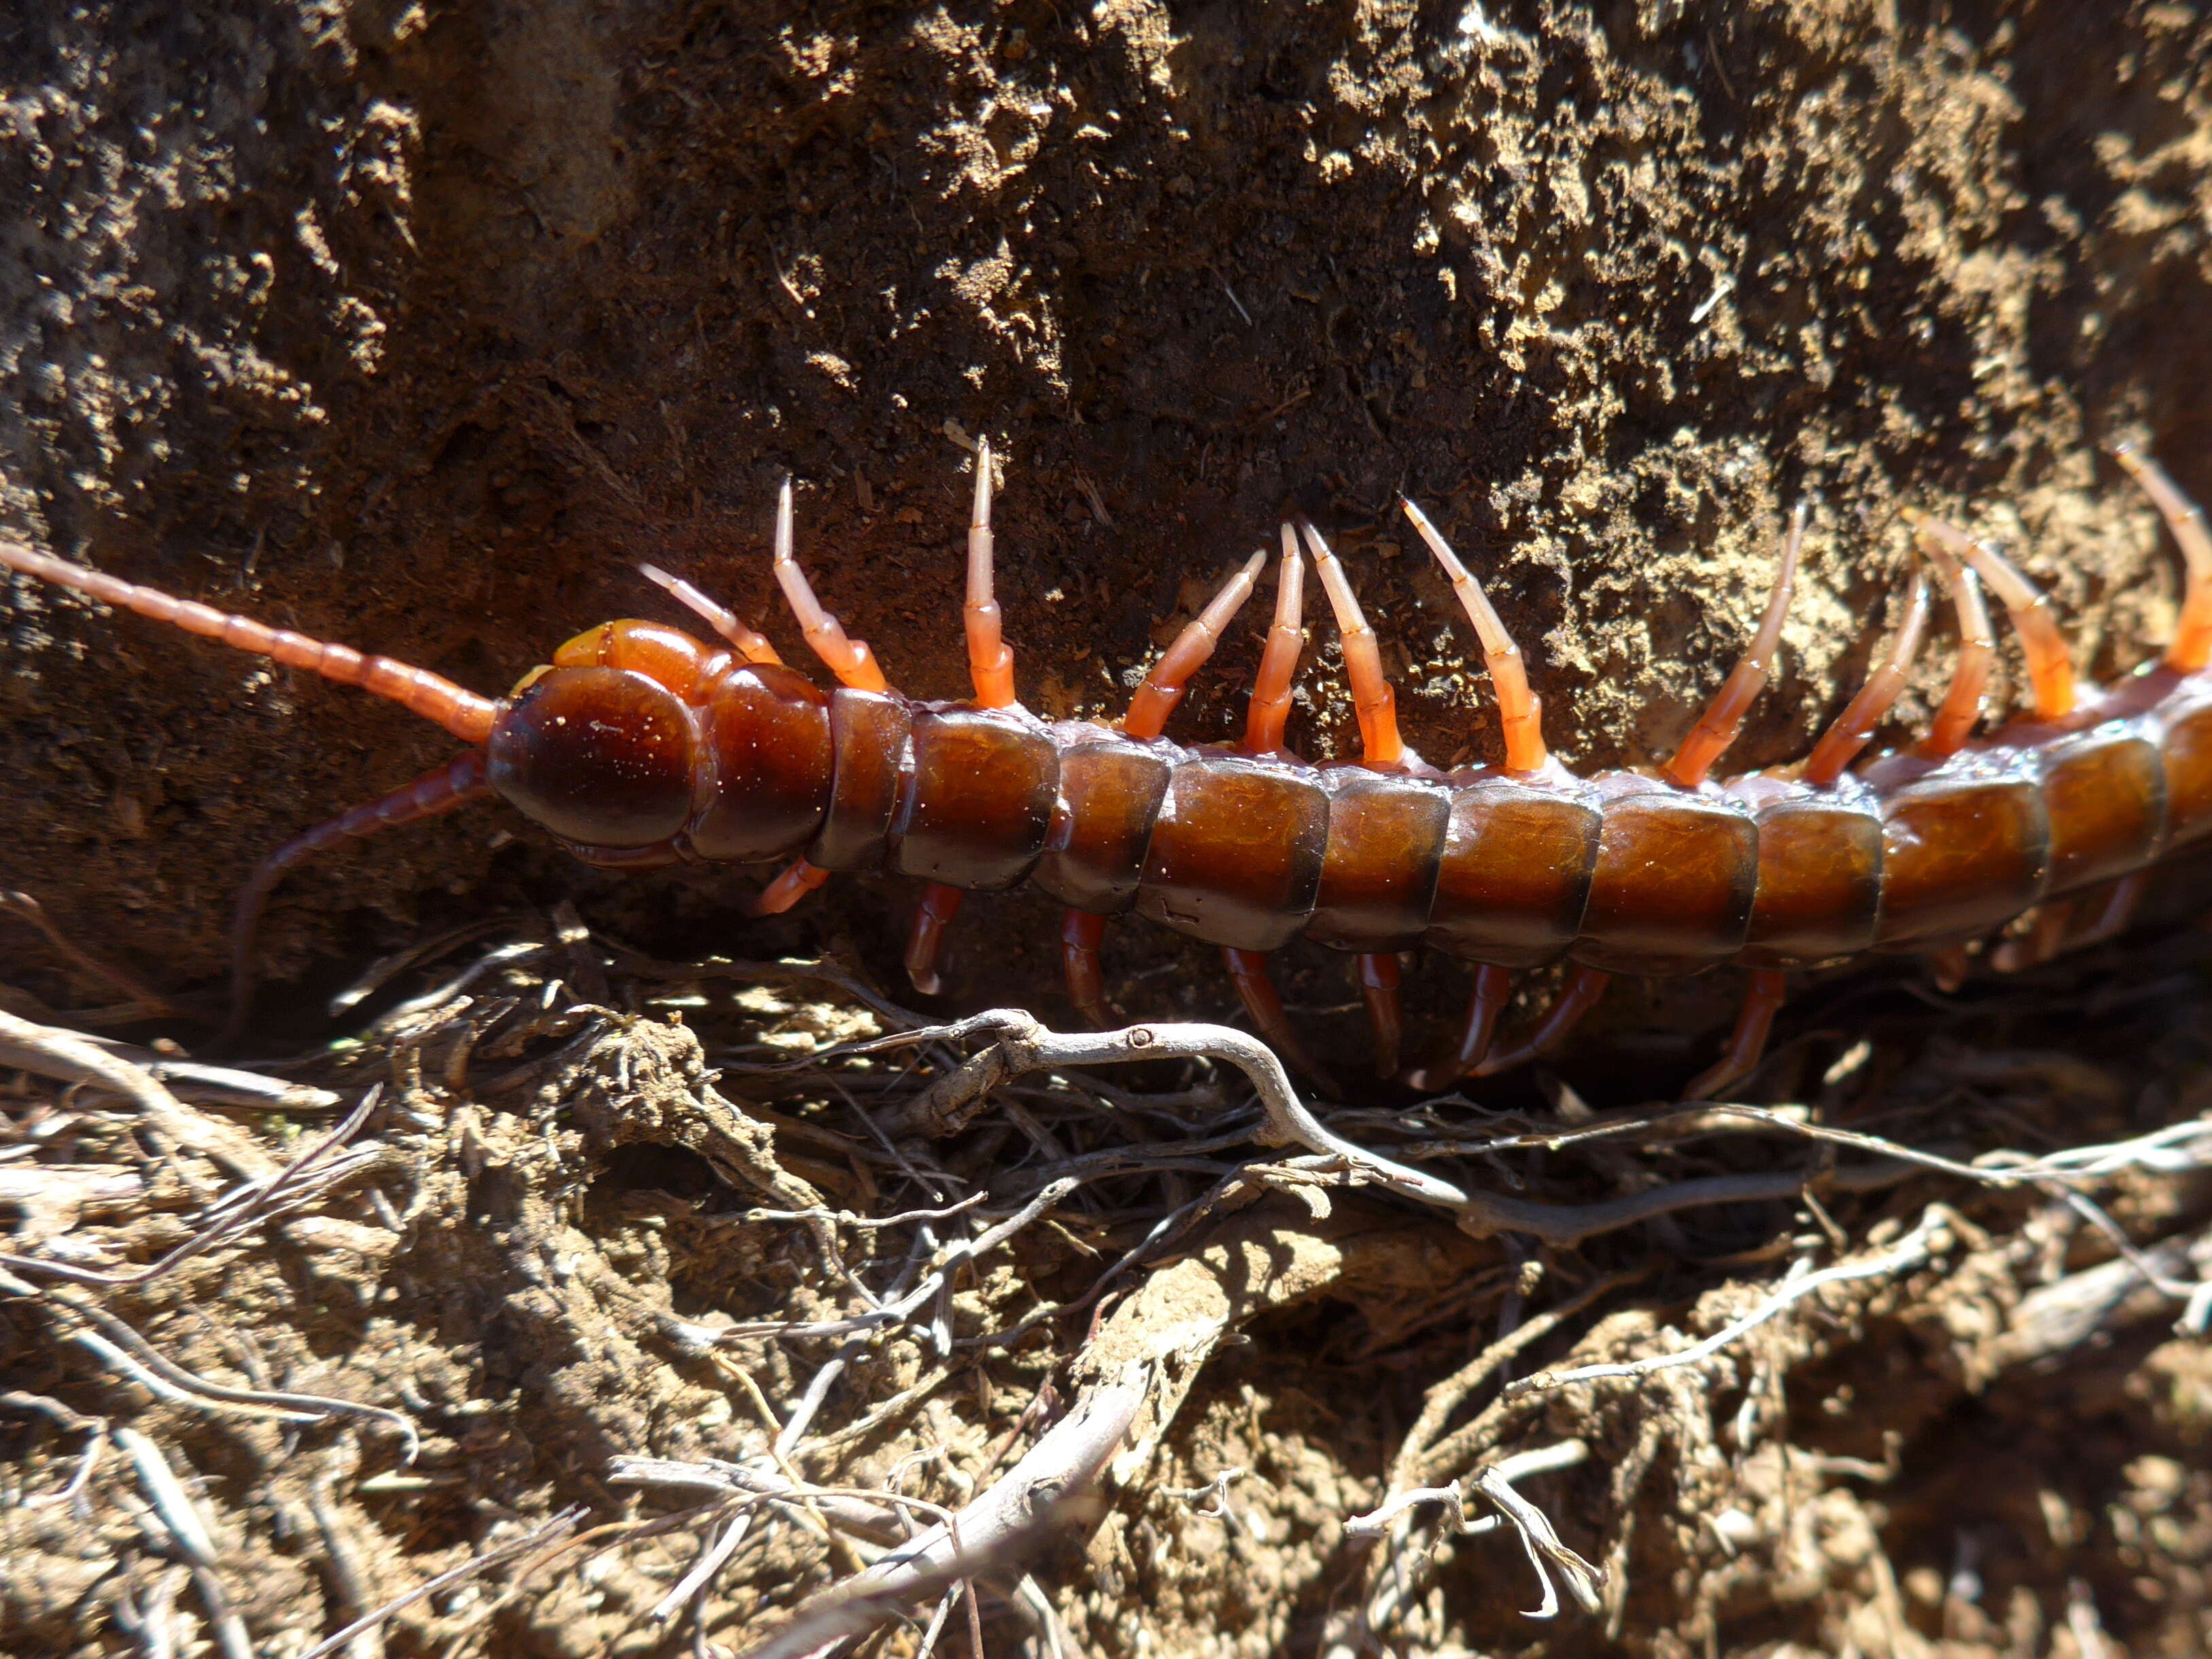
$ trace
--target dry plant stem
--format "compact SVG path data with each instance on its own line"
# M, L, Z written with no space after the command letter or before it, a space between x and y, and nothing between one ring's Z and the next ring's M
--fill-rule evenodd
M1544 1204L1490 1194L1470 1194L1454 1183L1383 1157L1334 1133L1302 1101L1274 1051L1257 1038L1231 1027L1194 1023L1141 1024L1106 1033L1059 1034L1050 1031L1024 1010L992 1010L950 1026L923 1030L845 1048L851 1054L914 1041L983 1037L993 1044L935 1083L908 1109L902 1127L910 1133L939 1137L957 1132L980 1110L988 1091L1011 1078L1037 1070L1166 1059L1205 1058L1236 1065L1251 1081L1268 1120L1262 1144L1297 1144L1401 1195L1453 1211L1462 1228L1479 1237L1513 1231L1563 1247L1684 1207L1794 1196L1803 1188L1807 1176L1794 1172L1720 1176L1677 1182L1607 1202L1579 1206ZM1887 1178L1879 1170L1866 1178Z
M99 1085L134 1103L150 1129L178 1147L205 1156L251 1180L272 1175L276 1165L252 1139L230 1125L210 1120L186 1107L143 1069L106 1052L98 1044L74 1031L40 1025L0 1012L0 1062L66 1081Z
M1463 1536L1479 1535L1510 1525L1515 1528L1542 1589L1543 1603L1523 1616L1548 1620L1558 1612L1558 1599L1546 1561L1561 1570L1579 1604L1595 1612L1605 1574L1560 1542L1546 1516L1514 1490L1511 1482L1581 1465L1589 1457L1586 1442L1574 1439L1509 1456L1476 1471L1475 1486L1502 1513L1471 1520L1467 1516L1462 1480L1396 1493L1372 1513L1346 1521L1346 1536L1365 1540L1388 1536L1388 1542L1368 1568L1370 1595L1363 1607L1344 1609L1332 1618L1325 1659L1347 1659L1374 1646L1374 1632L1389 1629L1432 1577L1434 1557L1416 1548L1413 1509L1433 1502L1447 1504L1450 1524Z
M673 981L735 980L748 985L827 984L854 999L890 1025L902 1031L927 1027L928 1019L888 1000L851 966L830 958L767 962L713 959L704 963L677 963L655 958L603 936L596 936L596 942L613 957L623 971L642 978ZM795 1069L793 1065L759 1067L726 1066L731 1071L770 1071Z
M2202 1337L2208 1297L2212 1298L2212 1231L2188 1238L2168 1240L2138 1254L2141 1260L2117 1259L2029 1291L2012 1311L2006 1331L1992 1346L1992 1361L1999 1369L2014 1367L2068 1352L2114 1331L2157 1315L2173 1297L2161 1279L2185 1285L2177 1275L2191 1268L2201 1276L2185 1298L2187 1309L2175 1327L2179 1334Z
M1072 1498L1095 1480L1129 1428L1145 1392L1135 1382L1126 1380L1091 1389L1009 1473L948 1521L922 1534L869 1569L809 1601L780 1631L749 1651L745 1659L803 1659L833 1643L866 1633L916 1601L1006 1565L1024 1549L1042 1540L1064 1516Z
M0 1267L67 1279L74 1283L110 1287L137 1286L161 1279L182 1262L267 1221L297 1212L352 1176L384 1163L387 1149L375 1146L362 1149L341 1160L325 1162L364 1124L380 1097L381 1085L373 1086L343 1124L311 1146L272 1178L245 1182L208 1207L201 1228L153 1264L133 1273L116 1273L79 1267L67 1262L10 1254L0 1254Z
M252 1659L253 1647L216 1572L216 1549L198 1510L158 1445L144 1434L128 1427L113 1431L114 1443L129 1456L152 1505L155 1517L187 1561L225 1659Z
M607 1478L610 1485L667 1487L734 1496L811 1503L822 1517L879 1544L904 1542L908 1535L895 1509L867 1499L814 1487L756 1467L719 1460L688 1462L619 1455L610 1462Z
M1452 1415L1473 1393L1519 1353L1540 1341L1604 1297L1647 1277L1656 1269L1657 1263L1647 1263L1600 1278L1564 1303L1525 1320L1509 1334L1489 1346L1473 1361L1427 1391L1422 1409L1405 1438L1392 1470L1392 1484L1416 1484L1433 1480L1443 1469L1454 1467L1472 1449L1457 1433L1439 1440Z
M109 984L131 1000L141 1004L150 1015L164 1018L178 1018L183 1012L167 997L132 975L91 952L70 938L47 914L36 898L25 891L0 891L0 913L10 914L38 931L59 954L86 973Z
M182 1101L280 1112L325 1111L340 1104L342 1097L332 1091L306 1085L287 1083L263 1073L177 1059L105 1036L88 1036L86 1040L95 1043L116 1058L140 1067Z
M1953 1239L1953 1213L1946 1206L1930 1204L1914 1229L1894 1246L1871 1257L1814 1272L1805 1271L1809 1263L1801 1259L1777 1290L1747 1314L1705 1339L1686 1348L1632 1362L1585 1366L1562 1372L1540 1372L1508 1384L1502 1394L1505 1399L1575 1384L1615 1379L1640 1379L1659 1371L1694 1364L1718 1352L1818 1290L1833 1283L1888 1276L1923 1263L1948 1249Z
M1606 1573L1562 1543L1544 1512L1517 1493L1498 1468L1483 1469L1476 1478L1475 1487L1499 1507L1519 1535L1530 1564L1542 1587L1544 1601L1538 1609L1523 1612L1525 1617L1547 1620L1555 1616L1560 1606L1546 1563L1559 1569L1578 1603L1589 1613L1600 1612Z
M378 1628L398 1613L452 1585L483 1572L540 1547L564 1540L580 1522L585 1512L580 1506L561 1512L529 1534L509 1541L430 1579L357 1620L299 1656L299 1659L322 1659L346 1646L363 1632Z
M1430 1503L1457 1504L1463 1510L1464 1499L1461 1482L1455 1480L1442 1487L1425 1486L1395 1493L1373 1511L1351 1518L1343 1524L1346 1535L1357 1538L1381 1537L1400 1516L1413 1507ZM1580 1439L1570 1439L1553 1445L1510 1455L1494 1466L1494 1473L1509 1483L1582 1465L1589 1458L1587 1443ZM1495 1529L1501 1523L1492 1517L1462 1523L1461 1531L1470 1534Z
M303 1423L346 1416L385 1425L405 1438L405 1461L412 1463L419 1449L419 1431L413 1419L398 1411L339 1398L292 1391L238 1389L210 1382L174 1364L128 1324L75 1292L56 1286L37 1287L0 1271L0 1291L21 1295L58 1313L70 1339L166 1401L204 1411Z
M971 1240L956 1241L933 1271L896 1302L849 1319L798 1326L769 1322L726 1326L717 1334L724 1340L771 1334L789 1338L817 1338L848 1335L905 1322L927 1304L933 1301L960 1267L998 1247L1054 1207L1081 1184L1076 1179L1062 1178L1041 1189L1017 1212Z

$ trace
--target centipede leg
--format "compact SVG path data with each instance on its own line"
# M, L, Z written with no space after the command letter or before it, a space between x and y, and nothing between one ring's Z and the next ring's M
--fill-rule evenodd
M1751 975L1751 984L1722 1056L1715 1065L1692 1080L1684 1090L1683 1099L1692 1101L1716 1099L1725 1090L1749 1076L1763 1056L1774 1019L1786 996L1786 975L1777 970L1756 970Z
M1280 527L1282 546L1276 609L1265 644L1248 711L1248 721L1243 747L1247 753L1265 755L1280 752L1292 695L1292 687L1303 641L1302 618L1303 563L1293 527L1286 523Z
M769 641L732 612L692 584L646 562L635 567L642 576L667 592L673 599L708 623L747 663L781 665L781 659Z
M1403 1034L1403 1018L1400 991L1402 970L1395 953L1360 953L1358 963L1362 994L1373 1036L1375 1075L1385 1079L1396 1074Z
M1929 761L1947 758L1962 749L1977 720L1995 659L1995 635L1976 574L1954 556L1942 540L1924 525L1916 530L1916 542L1936 564L1954 599L1960 645L1950 683L1926 738L1915 746L1915 752Z
M2004 939L1988 953L1989 964L1997 972L2008 974L2024 971L2054 959L2069 946L2069 932L2078 909L2076 900L2051 900L2033 908L2023 919L2026 931Z
M1947 995L1955 992L1966 983L1972 971L1973 952L1962 944L1930 953L1927 958L1932 976L1938 990Z
M2124 932L2132 920L2148 883L2145 873L2138 872L2071 898L2041 906L2033 913L2034 923L2025 937L2006 940L1991 956L1992 965L2000 972L2015 972L2042 964L2063 953L2104 942ZM2087 914L2087 925L2075 927Z
M2154 461L2128 443L2115 447L2115 457L2154 502L2184 554L2187 575L2184 602L2175 630L2164 657L2164 665L2176 673L2194 674L2212 662L2212 533L2208 533L2203 514L2174 483Z
M1004 641L1002 612L995 599L994 574L994 546L991 522L993 461L988 440L978 446L968 546L967 592L963 611L970 672L979 706L1006 708L1016 703L1012 650Z
M1888 654L1818 742L1807 760L1801 778L1810 786L1823 788L1836 782L1863 749L1903 691L1929 615L1930 594L1925 574L1916 570L1901 623Z
M1314 561L1339 626L1340 647L1362 737L1364 764L1379 770L1397 770L1419 759L1404 745L1396 715L1395 693L1382 664L1377 637L1358 603L1342 565L1319 532L1309 522L1301 519L1297 526Z
M1541 733L1540 701L1529 688L1523 657L1481 588L1424 513L1410 501L1401 497L1401 507L1445 573L1476 631L1498 705L1507 769L1524 773L1542 769L1548 756Z
M2069 941L2069 949L2100 943L2118 935L2128 927L2148 884L2147 872L2138 872L2124 877L2112 885L2106 896L2106 902L2091 925L2082 933Z
M1406 1073L1401 1079L1408 1087L1425 1092L1443 1090L1466 1075L1486 1056L1499 1016L1511 997L1511 974L1508 969L1489 964L1477 966L1474 988L1460 1038L1451 1055L1429 1066Z
M1904 514L1923 548L1939 549L1977 574L2005 606L2021 645L2029 676L2037 720L2060 720L2073 711L2078 696L2069 655L2048 598L1993 546L1974 539L1954 526L1908 508Z
M1064 975L1068 999L1094 1029L1106 1030L1114 1024L1104 994L1099 951L1105 931L1106 917L1068 907L1063 913L1060 938Z
M1493 1054L1470 1069L1473 1076L1486 1077L1518 1067L1542 1055L1564 1041L1601 999L1612 977L1609 973L1584 966L1576 967L1559 996L1534 1028L1515 1047L1501 1054Z
M412 783L292 838L264 859L241 889L233 916L231 1005L216 1047L229 1048L242 1034L250 1012L255 982L257 933L268 899L283 876L295 866L349 839L361 838L437 816L489 795L484 750L471 750Z
M831 872L813 866L803 858L795 860L775 877L753 902L752 912L756 916L768 916L786 913L811 892L817 890L829 880Z
M1291 1026L1268 967L1267 953L1224 947L1223 956L1243 1007L1261 1035L1285 1060L1317 1081L1328 1081L1327 1074L1310 1055Z
M936 967L946 929L957 914L965 894L962 890L933 882L926 884L913 919L903 961L914 988L924 995L935 995L942 989Z
M1211 657L1226 625L1249 598L1267 556L1264 550L1252 556L1199 615L1188 623L1152 669L1133 696L1121 726L1126 736L1146 740L1161 737L1168 716L1181 701L1192 675Z
M866 642L848 637L838 619L822 605L796 560L793 483L787 478L780 494L773 554L773 574L811 648L846 688L881 694L890 690L880 666Z
M1704 781L1713 763L1736 738L1748 709L1769 678L1793 591L1808 515L1802 504L1793 514L1773 587L1754 636L1666 769L1667 779L1679 787L1691 788Z

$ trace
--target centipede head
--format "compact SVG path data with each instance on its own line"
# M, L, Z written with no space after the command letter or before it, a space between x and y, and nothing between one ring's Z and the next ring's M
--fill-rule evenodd
M823 810L829 782L827 698L800 675L775 663L739 662L732 653L664 624L628 620L602 624L573 638L519 683L496 718L488 744L488 781L502 798L592 861L616 864L654 863L687 854L738 862L781 856L810 836Z
M488 780L495 791L526 816L573 845L636 849L669 841L682 830L691 813L694 737L684 702L696 691L709 659L705 647L677 629L636 620L598 625L561 646L552 663L535 668L519 683L495 720L488 744Z

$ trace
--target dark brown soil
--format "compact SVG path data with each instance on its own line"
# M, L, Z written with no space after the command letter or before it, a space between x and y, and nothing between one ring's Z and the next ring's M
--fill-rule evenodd
M1413 741L1437 760L1493 751L1489 695L1446 591L1405 540L1392 498L1428 504L1528 646L1551 741L1580 767L1663 755L1719 682L1760 604L1783 514L1814 506L1781 669L1732 763L1799 755L1853 690L1910 568L1898 508L1952 511L2011 546L2053 588L2081 661L2109 676L2164 637L2175 592L2172 552L2100 447L2148 442L2188 487L2212 496L2212 26L2179 3L27 4L0 15L0 530L136 580L383 652L495 693L591 623L669 613L632 570L647 558L695 577L800 654L767 575L775 489L799 483L802 550L826 598L919 696L957 696L959 536L970 443L988 435L1006 464L999 559L1024 695L1054 716L1114 712L1133 674L1289 501L1336 535L1398 674ZM1887 1407L1921 1450L1877 1492L1856 1476L1758 1474L1692 1507L1749 1517L1734 1537L1673 1508L1716 1440L1656 1447L1625 1492L1578 1476L1582 1548L1613 1549L1632 1513L1633 1596L1602 1620L1546 1628L1516 1620L1532 1591L1510 1543L1461 1546L1402 1650L2061 1653L2088 1658L2069 1579L2136 1653L2194 1651L2208 1640L2201 1345L2128 1337L2060 1374L1991 1380L1956 1354L2037 1274L2015 1249L2030 1218L1981 1218L2000 1240L1919 1304L1846 1312L1778 1356L1788 1433L1771 1441L1884 1464L1879 1438L1821 1440L1875 1393L1924 1382L1922 1403ZM0 608L0 883L163 992L210 995L232 894L258 856L313 822L408 780L451 745L395 710L25 583ZM602 1175L596 1146L500 1197L495 1236L459 1127L416 1155L433 1194L399 1258L398 1335L374 1334L379 1280L356 1263L273 1256L179 1293L302 1364L397 1342L454 1408L499 1400L438 1465L486 1504L536 1516L594 1486L613 1451L696 1454L662 1431L747 1406L727 1376L635 1359L639 1391L616 1411L631 1357L580 1336L516 1266L539 1223ZM1311 1652L1358 1584L1340 1520L1377 1497L1408 1400L1471 1352L1377 1340L1400 1391L1378 1405L1342 1302L1270 1314L1215 1361L1157 1484L1194 1486L1238 1462L1275 1483L1235 1540L1162 1498L1124 1501L1058 1583L1085 1652ZM849 883L773 925L744 919L754 878L731 871L595 876L553 854L503 810L482 808L325 860L288 882L265 937L268 1041L324 1033L319 995L364 962L451 925L570 899L587 922L666 957L759 958L844 942L878 970L910 895ZM233 1565L266 1568L246 1611L256 1639L319 1638L345 1599L270 1443L191 1452L216 1486ZM8 1558L36 1562L40 1584L0 1608L0 1647L132 1651L96 1595L66 1510L15 1534ZM1023 899L975 905L946 1009L1031 1000L1056 1024L1048 912ZM635 1587L582 1577L514 1621L471 1626L495 1651L643 1651ZM1219 1017L1228 992L1201 953L1119 928L1109 957L1133 1011ZM2106 1048L2115 1133L2197 1109L2203 1054ZM380 1594L459 1559L472 1531L458 1498L432 1522L380 1509L363 1542ZM30 1015L114 996L0 914L0 1000ZM898 1443L986 1447L1012 1426L1048 1365L1034 1354ZM562 1224L623 1272L669 1290L662 1223L563 1211ZM1729 988L1716 980L1631 1009L1662 1034L1624 1052L1680 1070ZM1259 649L1241 624L1176 720L1193 740L1231 731ZM1351 708L1319 627L1291 740L1311 754L1345 752ZM1848 989L1801 1016L1802 1091L1851 1043L1864 1003ZM721 1267L719 1307L805 1280L799 1243ZM508 1346L479 1353L485 1306L434 1306L440 1281L482 1278ZM1644 1328L1680 1323L1734 1269L1677 1279ZM1340 963L1294 964L1307 1006L1351 997ZM2045 1041L2036 1012L1973 1029L2007 1054ZM1903 716L1923 718L1948 664L1941 626ZM513 1158L543 1126L481 1109L483 1134ZM2098 981L2077 974L2049 994L2063 1012ZM898 1363L840 1409L890 1396Z

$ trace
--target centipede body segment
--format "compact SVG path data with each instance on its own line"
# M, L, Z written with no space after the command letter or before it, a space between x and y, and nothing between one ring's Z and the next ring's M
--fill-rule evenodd
M1889 650L1802 764L1717 781L1711 775L1771 672L1805 527L1802 509L1789 527L1771 600L1741 659L1662 769L1576 777L1547 752L1525 661L1473 575L1419 507L1404 508L1466 611L1495 690L1505 750L1502 766L1439 770L1404 744L1378 644L1341 559L1312 524L1283 525L1267 641L1239 743L1184 747L1164 735L1180 698L1261 581L1270 556L1254 554L1154 663L1119 724L1043 721L1023 707L994 584L993 458L977 455L963 614L975 696L964 703L909 701L816 595L799 562L790 485L778 501L773 573L808 645L837 682L827 690L782 661L767 638L688 581L647 567L643 574L711 629L718 644L656 622L619 620L578 634L496 702L419 669L264 626L0 539L0 565L402 703L471 745L440 771L286 842L247 881L234 928L234 1030L248 1008L257 917L285 870L337 842L497 795L590 865L626 870L694 861L778 866L758 908L785 910L841 872L883 871L923 883L905 961L926 994L965 894L1034 884L1065 907L1060 944L1069 1000L1089 1020L1109 1020L1098 952L1111 918L1133 915L1216 947L1250 1019L1292 1064L1316 1072L1269 975L1267 956L1300 935L1354 957L1382 1072L1400 1071L1401 959L1422 949L1474 964L1474 994L1456 1040L1404 1079L1425 1090L1521 1063L1562 1041L1616 975L1680 975L1727 964L1750 971L1744 1010L1718 1063L1691 1086L1702 1097L1739 1082L1757 1062L1792 971L1872 952L1950 953L2033 915L1994 955L2013 967L2124 926L2145 870L2212 827L2212 541L2197 511L2148 457L2123 447L2117 458L2156 505L2187 561L2180 622L2161 660L2108 691L2079 684L2049 603L1996 549L1917 514L1914 536L1956 608L1960 645L1948 693L1920 743L1850 769L1902 691L1929 618L1930 584L1917 574ZM1283 746L1300 648L1309 560L1336 623L1362 744L1357 763L1314 766ZM2033 714L1973 740L1996 648L1984 587L2004 606L2023 644ZM1563 961L1571 971L1552 1007L1508 1047L1495 1042L1516 972Z

